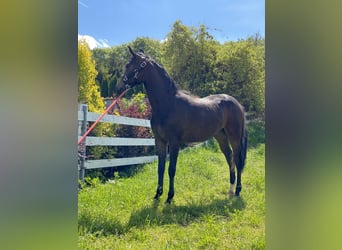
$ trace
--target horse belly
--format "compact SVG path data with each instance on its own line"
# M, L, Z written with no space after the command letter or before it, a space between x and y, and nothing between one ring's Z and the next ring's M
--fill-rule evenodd
M206 134L196 133L192 133L190 134L186 134L182 137L181 141L187 143L196 142L200 142L205 141L209 139L214 135L212 134Z
M182 141L187 142L199 142L207 140L214 136L221 128L220 123L211 121L207 119L202 119L200 120L194 120L188 124L189 125L184 128L182 135Z

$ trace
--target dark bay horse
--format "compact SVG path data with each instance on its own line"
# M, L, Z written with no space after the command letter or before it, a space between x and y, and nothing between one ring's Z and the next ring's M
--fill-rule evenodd
M135 52L128 46L132 58L126 65L124 74L118 85L117 89L121 91L124 87L130 88L138 84L144 84L152 109L151 127L155 137L156 145L156 152L158 156L158 184L156 194L154 198L158 200L163 192L163 181L167 151L169 145L170 160L168 172L170 180L168 196L166 202L170 203L174 195L174 179L179 148L182 143L197 142L204 141L212 137L217 140L224 155L228 163L230 171L230 188L229 193L234 195L235 181L236 183L235 195L238 197L242 188L241 181L241 174L245 164L247 145L247 134L246 134L244 109L235 98L225 94L220 94L199 98L192 96L188 93L178 89L175 83L164 69L150 57L145 55L143 51ZM237 180L236 180L235 169L237 169Z

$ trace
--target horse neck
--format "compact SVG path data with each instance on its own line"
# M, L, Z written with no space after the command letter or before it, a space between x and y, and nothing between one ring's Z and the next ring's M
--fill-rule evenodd
M170 108L175 96L175 91L176 89L171 79L164 70L159 69L154 64L150 74L144 76L144 83L147 94L152 108L152 112L155 113L165 112Z

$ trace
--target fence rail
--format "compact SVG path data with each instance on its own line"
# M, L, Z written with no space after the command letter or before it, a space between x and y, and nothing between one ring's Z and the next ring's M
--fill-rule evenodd
M132 138L112 137L87 137L86 140L86 145L89 146L154 146L155 144L155 140L153 139L139 138Z
M87 169L103 168L108 167L118 166L122 166L140 164L152 162L156 160L158 156L143 156L141 157L135 157L123 158L109 159L95 160L91 160L87 161L86 168Z
M111 167L141 164L152 162L158 158L155 154L151 156L141 156L125 158L106 159L96 160L86 160L85 157L79 157L79 177L82 181L84 178L86 168L87 169L91 169ZM86 146L155 146L155 140L152 138L133 138L111 137L101 137L87 136L83 142L83 146L79 152L80 156L84 156L86 151ZM134 118L112 115L105 115L101 121L109 123L134 126L151 127L149 120ZM87 105L80 104L78 114L79 129L78 130L78 139L85 133L87 127L87 123L95 121L100 115L92 112L88 112Z
M149 120L134 118L121 116L111 115L106 115L102 118L101 122L106 122L116 124L129 125L136 126L151 127L150 122ZM87 112L86 119L89 122L95 121L100 115L100 114L92 112ZM78 120L82 122L85 118L84 117L84 112L79 110L78 113ZM82 106L84 105L79 105Z

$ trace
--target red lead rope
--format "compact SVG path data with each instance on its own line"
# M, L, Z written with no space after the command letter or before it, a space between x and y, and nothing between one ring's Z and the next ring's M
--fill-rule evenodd
M127 89L121 93L119 97L114 100L113 101L108 107L98 118L92 125L82 136L78 141L78 145L82 142L91 131L96 125L108 112L122 97L129 89Z

